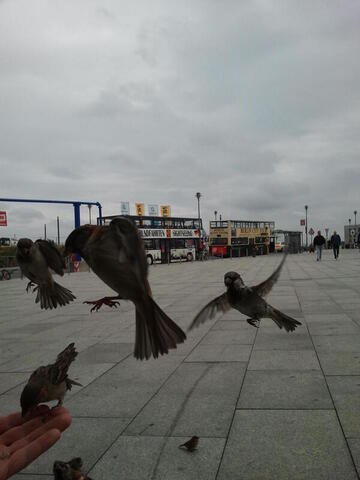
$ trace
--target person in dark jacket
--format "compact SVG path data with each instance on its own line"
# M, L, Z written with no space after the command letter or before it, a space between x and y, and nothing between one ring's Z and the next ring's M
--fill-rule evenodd
M339 250L341 243L341 239L339 233L338 235L336 231L335 230L333 234L331 237L331 243L333 250L334 254L334 258L337 260L339 256Z
M319 229L317 236L314 237L314 245L316 252L317 257L317 261L320 261L322 256L322 249L324 248L325 242L325 238L321 235L321 231Z

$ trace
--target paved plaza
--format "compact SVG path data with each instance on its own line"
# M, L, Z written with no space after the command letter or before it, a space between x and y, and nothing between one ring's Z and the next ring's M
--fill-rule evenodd
M212 480L290 480L348 480L357 479L356 467L360 470L360 252L342 250L338 261L333 260L332 252L326 252L322 262L317 262L312 254L289 255L279 281L269 297L269 302L304 323L294 333L286 334L270 320L262 320L259 330L249 326L245 317L234 311L189 333L187 341L176 350L158 360L136 361L132 355L134 340L134 307L125 301L117 311L105 307L97 313L89 314L89 306L82 301L101 297L111 292L92 272L67 275L58 281L73 291L78 298L72 305L53 311L42 311L34 302L35 294L25 294L26 281L18 279L0 282L0 415L19 410L19 397L29 373L42 364L51 363L68 343L75 341L79 355L70 370L70 376L82 383L83 387L74 387L65 400L65 405L71 412L73 423L54 447L14 478L18 480L50 480L53 460L68 460L74 456L82 456L86 470L94 480ZM281 254L254 258L229 259L155 266L150 267L150 281L156 301L185 330L202 305L224 291L223 274L230 270L240 271L246 283L258 283L270 275L281 259ZM193 435L200 436L199 449L192 454L177 447Z

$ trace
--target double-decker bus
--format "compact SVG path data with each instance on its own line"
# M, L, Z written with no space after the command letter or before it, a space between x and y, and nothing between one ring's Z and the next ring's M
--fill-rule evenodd
M191 261L197 258L199 250L202 247L199 232L199 220L194 218L172 217L142 216L130 215L115 215L103 217L103 223L108 224L115 218L122 216L130 219L136 224L143 239L149 266L155 262L165 263L184 260ZM200 230L202 227L202 222L200 218Z
M273 231L275 227L275 222L271 221L223 220L221 221L210 221L210 229L209 233L210 241L210 254L214 256L231 257L250 255L255 253L260 254L266 254L274 250L274 242Z

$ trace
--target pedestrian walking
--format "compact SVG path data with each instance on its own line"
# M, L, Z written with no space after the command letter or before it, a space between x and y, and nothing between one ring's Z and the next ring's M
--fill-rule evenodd
M316 252L317 257L316 259L317 261L321 261L322 253L322 249L324 248L325 242L326 242L324 237L321 235L321 231L319 229L317 236L314 237L314 245Z
M341 243L341 239L339 233L338 235L336 231L335 230L332 236L330 241L333 249L334 255L335 260L337 260L339 256L339 251Z
M359 228L357 239L357 245L360 253L360 230Z

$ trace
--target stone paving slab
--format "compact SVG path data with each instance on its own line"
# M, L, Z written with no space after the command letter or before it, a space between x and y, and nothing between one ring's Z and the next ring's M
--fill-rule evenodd
M32 473L51 474L54 460L68 460L76 456L82 457L88 467L94 465L100 456L105 453L121 433L127 424L127 420L115 419L93 418L74 418L70 429L63 433L62 440L56 444L48 451L25 469L26 473Z
M285 479L333 479L346 480L356 478L360 460L360 301L360 255L353 251L341 251L339 262L334 262L330 252L325 251L322 262L316 262L313 255L289 255L279 280L268 299L270 303L303 323L296 331L288 334L266 318L257 330L246 323L246 317L234 310L187 333L188 340L167 356L145 362L136 361L132 356L135 334L135 313L132 303L122 301L118 310L106 308L92 315L83 300L95 299L112 293L92 272L65 275L58 282L73 290L78 298L70 306L50 311L41 311L34 301L35 295L25 293L26 280L17 279L0 283L0 415L19 410L19 399L24 383L34 368L54 361L58 353L73 340L80 354L69 371L71 377L81 382L83 387L74 387L64 402L73 417L73 424L54 448L13 479L40 480L49 478L54 459L68 460L79 454L94 479L234 479L280 480ZM259 283L271 274L281 260L281 255L164 265L153 265L150 269L150 281L156 302L186 331L195 314L210 300L224 291L223 278L225 272L236 269L250 286ZM199 449L193 453L179 450L178 446L193 435L200 436Z
M246 375L237 408L248 409L333 409L333 404L325 380L321 372L313 371L299 372L293 371L289 372L279 371L248 371Z
M238 410L235 415L218 477L219 480L231 479L236 480L249 479L306 480L311 479L324 480L357 479L353 463L334 411L309 411L299 410L285 411L263 410Z
M200 439L199 449L192 454L179 448L180 445L189 439L188 437L149 437L121 436L89 474L96 480L109 480L109 471L113 472L112 477L121 480L208 480L215 479L224 446L225 439L215 438L204 438Z

